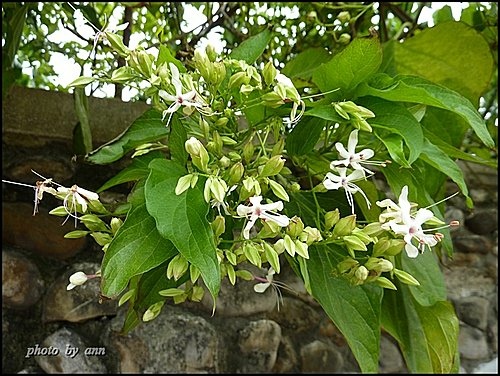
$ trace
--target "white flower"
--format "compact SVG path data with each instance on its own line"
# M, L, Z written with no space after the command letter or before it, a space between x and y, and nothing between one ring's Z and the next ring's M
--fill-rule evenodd
M254 291L258 293L264 293L267 289L273 282L273 275L275 274L275 270L271 267L270 267L266 276L266 278L267 282L265 282L257 283L254 287Z
M68 278L70 282L67 287L67 290L71 290L77 286L83 285L89 278L86 274L80 271L73 274Z
M248 222L243 231L243 235L245 239L249 239L249 232L258 218L271 221L277 223L279 226L284 227L288 226L290 219L286 216L272 212L275 210L281 211L283 208L283 204L281 200L274 203L266 204L261 204L262 196L254 196L249 199L252 206L247 206L240 204L237 208L237 212L239 216L243 216L248 218Z
M392 220L397 223L403 221L403 217L407 218L411 215L410 212L412 208L416 206L416 204L410 203L408 200L408 186L404 186L401 191L398 201L399 206L391 200L387 199L380 201L376 202L377 206L384 208L387 210L379 215L379 222L383 224L388 220ZM384 225L381 227L386 229L389 227Z
M335 175L331 172L327 173L323 184L327 190L337 190L342 187L345 191L348 202L352 209L352 214L354 214L354 206L353 193L360 192L366 200L366 202L369 209L371 205L367 197L360 187L353 183L355 181L361 180L365 178L364 172L361 170L354 170L353 172L346 176L347 169L344 167L336 167L337 171L339 172L339 176Z
M189 108L193 107L198 108L202 107L204 105L200 102L195 100L197 96L196 90L191 90L183 93L183 87L180 78L180 74L178 69L176 65L170 62L169 65L172 77L171 78L171 82L175 89L175 94L170 94L163 90L159 90L159 96L167 102L172 102L168 109L163 112L163 116L162 121L169 112L170 114L167 124L169 124L172 114L178 110L182 106Z
M384 167L386 165L384 162L368 161L367 160L374 156L374 151L371 149L364 149L356 154L355 150L358 142L358 130L356 129L351 132L349 137L347 149L339 142L336 143L335 146L338 151L341 158L344 159L337 161L332 161L330 165L331 169L333 169L339 165L343 165L347 168L350 164L355 170L360 170L365 171L370 174L374 174L372 171L362 166L362 164L380 165Z
M82 188L77 186L78 185L74 185L70 188L59 186L56 191L65 195L63 202L63 205L68 215L67 219L65 221L71 216L75 218L75 222L78 217L76 213L77 213L77 204L81 205L82 212L86 212L88 207L87 202L91 201L95 201L99 200L99 195L96 193Z
M422 228L422 224L434 217L432 211L423 208L418 210L414 218L409 215L409 207L408 212L404 211L401 217L403 223L399 224L394 220L389 221L390 228L393 232L399 235L404 235L405 246L405 250L409 258L413 258L417 257L420 250L420 253L424 251L425 245L434 246L437 244L439 238L434 235L426 234ZM412 239L416 239L418 243L418 247L412 244Z

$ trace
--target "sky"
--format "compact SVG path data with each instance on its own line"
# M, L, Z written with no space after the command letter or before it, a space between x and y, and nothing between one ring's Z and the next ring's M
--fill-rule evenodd
M66 86L80 76L81 68L71 59L60 53L53 53L50 62L52 64L57 75L55 79L59 85ZM433 26L432 15L435 11L446 5L450 5L454 18L458 20L462 9L467 7L469 3L465 2L432 2L431 8L425 7L420 15L419 22L427 21L429 26ZM192 30L206 22L207 18L193 6L186 4L185 13L186 13L184 30L188 31ZM209 40L219 54L224 46L219 33L223 30L219 27L211 31L206 37L201 39L196 47L203 47L207 45ZM78 10L75 14L75 23L79 33L85 37L92 39L96 32L89 24L85 22L80 12ZM63 28L47 37L53 42L65 42L71 40L82 42L77 38L69 31ZM94 93L95 96L104 97L113 95L114 91L113 85L109 85L109 89L99 93ZM132 35L129 46L132 49L136 48L141 39L139 35ZM135 93L124 87L122 99L127 102ZM110 15L110 27L117 26L117 17ZM24 67L23 72L31 76L33 67ZM91 76L92 72L84 70L83 75L87 76ZM88 52L83 52L81 58L87 58ZM147 51L154 54L158 51ZM116 16L121 18L121 14Z

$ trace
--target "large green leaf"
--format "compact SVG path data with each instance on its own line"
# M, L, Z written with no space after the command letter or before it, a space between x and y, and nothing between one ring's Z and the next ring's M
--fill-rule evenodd
M378 40L374 38L354 39L345 49L336 55L328 62L318 67L314 72L312 78L313 81L323 93L336 89L341 89L326 95L332 100L343 100L351 97L351 93L356 87L359 84L367 79L378 70L382 61L382 50Z
M428 105L452 111L467 121L470 126L483 143L488 147L493 148L495 145L483 119L471 102L456 92L445 87L431 82L425 79L420 77L400 75L392 78L385 74L381 73L376 75L368 82L364 82L358 87L357 92L358 96L370 95L393 101L419 103Z
M159 141L167 136L168 130L165 125L161 120L161 113L154 109L149 109L142 115L132 123L133 124L120 135L113 140L103 145L85 156L85 161L96 164L109 164L121 158L127 153L140 145L149 142Z
M259 33L250 37L242 42L239 46L232 50L229 56L234 59L239 60L243 60L249 64L253 64L257 59L264 51L268 45L272 36L271 29L267 28Z
M169 139L169 144L171 159L176 161L180 164L184 166L188 159L188 154L185 148L185 143L187 139L187 134L186 130L183 125L178 118L174 116L171 122L171 131Z
M423 306L419 305L408 290L410 287L399 284L396 280L398 291L385 291L382 306L382 313L381 317L383 328L398 341L401 350L410 373L456 373L459 367L457 363L458 339L459 324L452 304L446 301L440 301L431 306Z
M380 342L380 318L381 304L383 293L382 288L370 285L353 286L341 277L336 277L332 274L336 266L343 258L344 250L334 245L324 246L314 245L309 248L310 259L306 262L313 296L317 299L325 311L345 337L363 373L378 373L378 366Z
M382 142L385 142L385 135L392 134L399 134L405 142L409 152L408 158L403 161L405 167L409 167L419 156L422 150L424 138L422 128L420 124L410 112L403 106L397 103L372 97L358 99L358 103L369 109L375 113L375 117L368 120L373 127L374 127ZM393 145L386 145L391 151ZM381 133L380 129L386 130Z
M424 146L422 152L421 159L436 169L442 172L457 184L461 191L469 202L471 200L468 194L468 189L462 171L454 160L453 160L439 148L433 144L427 139L425 139Z
M161 236L156 227L154 218L148 212L144 203L131 209L123 224L110 244L104 256L101 269L102 276L101 287L103 295L112 298L116 298L126 287L130 279L135 276L148 271L164 262L175 255L177 251L172 243L168 240Z
M301 52L286 64L282 71L282 73L291 78L300 78L308 81L312 76L313 73L321 64L326 62L331 59L331 55L324 47L314 47Z
M132 159L132 163L119 172L111 178L105 183L97 190L98 193L108 189L114 186L128 182L135 181L141 179L145 179L149 173L149 169L148 166L151 160L164 157L160 151L153 151L143 155L139 156Z
M203 279L215 302L220 286L220 271L212 229L206 217L209 207L204 198L200 183L194 188L190 189L179 195L175 195L175 188L180 177L186 174L185 168L173 161L155 159L148 165L151 170L146 182L145 191L147 210L155 219L158 230L164 238L169 239L186 259L200 270Z
M290 156L299 155L303 155L313 150L326 124L326 121L322 119L312 117L310 118L305 118L296 124L286 139L286 148Z
M461 94L477 106L479 98L487 89L494 70L494 61L487 42L478 31L462 22L451 21L439 24L431 28L426 29L401 43L394 44L394 58L398 73L416 75L445 86Z

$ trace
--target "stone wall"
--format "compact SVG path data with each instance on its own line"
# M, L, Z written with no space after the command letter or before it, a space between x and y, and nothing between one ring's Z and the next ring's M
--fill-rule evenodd
M281 301L272 289L258 295L253 291L253 282L242 282L235 287L223 282L215 316L211 315L211 302L189 303L178 306L167 304L159 317L124 336L119 334L124 315L124 307L118 307L115 301L99 302L99 283L95 279L69 292L65 290L69 275L80 269L90 273L98 269L102 255L100 247L91 239L64 240L63 235L74 228L73 222L61 226L61 219L47 214L58 202L45 197L36 216L32 216L33 189L3 183L2 308L2 372L7 373L127 373L358 373L359 369L343 337L319 306L306 293L299 279L288 268L280 273L280 279L293 289L294 294L283 290ZM458 196L450 200L446 215L450 219L458 219L464 225L452 231L455 253L453 260L442 259L449 297L455 307L460 320L459 347L463 372L470 372L479 364L489 361L497 356L498 329L497 318L497 260L498 244L497 205L497 171L477 165L462 164L476 207L469 211ZM72 132L77 121L71 95L14 87L2 104L3 179L32 184L36 179L31 169L67 185L76 183L95 190L113 175L120 163L109 166L86 166L74 161L72 150ZM144 104L125 104L120 101L90 98L92 132L96 146L115 137L148 107ZM407 373L398 346L383 332L381 344L380 373ZM108 202L122 198L124 194L119 188L102 198ZM456 189L450 183L450 194Z

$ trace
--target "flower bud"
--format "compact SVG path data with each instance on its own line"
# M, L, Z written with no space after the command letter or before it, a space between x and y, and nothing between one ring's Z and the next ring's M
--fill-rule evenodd
M391 271L394 268L392 263L388 260L381 258L370 257L366 263L365 262L365 267L370 270L373 270L378 273L387 272Z
M264 67L262 71L262 75L264 79L265 84L269 86L272 82L273 83L276 76L278 72L276 68L274 66L272 62L273 61L268 61Z
M244 173L244 167L242 163L241 162L237 162L237 163L233 165L229 171L229 177L228 186L232 186L240 181Z
M222 179L218 177L209 177L212 179L212 183L210 185L210 189L212 193L212 197L213 197L219 202L223 202L227 191L227 187L226 182Z
M365 266L361 265L356 269L355 274L357 284L362 284L367 278L369 274L369 272L367 268Z
M155 303L148 308L141 319L145 322L150 321L157 317L159 315L164 304L164 301L160 301L156 303Z
M260 171L260 176L265 177L270 176L274 176L280 173L284 165L285 161L286 160L280 156L282 155L276 155L268 160L262 169L261 173Z
M257 247L257 245L252 242L245 242L243 246L243 252L248 261L254 265L260 268L262 264L262 262L259 250Z
M286 233L292 237L292 238L296 238L302 233L304 229L304 225L300 217L295 216L290 220L289 224L286 229Z
M339 36L338 41L338 43L345 45L348 44L351 40L351 35L347 33L343 33Z
M350 13L347 11L342 11L338 14L337 19L342 23L344 23L349 21L350 19Z
M359 264L360 263L356 260L352 258L347 258L339 263L337 266L337 270L342 274L349 272L352 268Z
M330 211L325 214L325 229L327 230L331 230L332 227L339 221L340 217L340 213L338 209L333 210L335 211Z
M119 218L115 217L113 217L110 222L111 231L114 236L118 230L123 224L123 220Z
M68 278L70 282L67 287L67 290L71 290L77 286L83 285L89 278L86 274L80 271L73 274Z
M185 142L185 147L186 151L190 154L192 158L193 164L201 170L207 173L207 167L209 159L209 156L207 151L201 142L194 137L192 137Z
M247 84L242 84L240 88L240 91L243 95L247 96L254 91L255 87L251 85Z
M284 246L286 250L292 257L294 256L296 252L296 248L295 244L289 235L288 234L283 237L284 242Z
M122 84L127 82L134 78L135 78L135 76L132 71L130 67L126 66L124 66L117 69L112 72L111 79L113 82Z
M146 77L150 78L152 75L152 59L150 55L146 51L142 50L140 50L138 54L138 58L139 64L141 71Z
M245 144L243 148L242 154L244 159L247 163L249 163L253 157L255 149L253 143L251 139L250 141Z
M294 183L290 185L292 186L290 188L291 192L296 193L300 191L301 189L301 187L299 183L295 182Z
M251 77L247 76L246 72L237 72L230 77L228 85L230 89L238 89L244 84L249 84Z
M222 156L219 160L220 165L224 168L226 168L230 166L231 165L231 161L228 157L224 156Z
M105 32L105 35L107 40L113 49L122 57L127 57L131 51L124 45L122 37L116 34L109 32Z
M381 287L393 290L397 290L396 286L388 279L384 277L379 277L375 279L374 280L373 282Z
M304 228L303 232L299 235L299 239L309 245L310 245L314 242L317 242L323 240L323 239L320 232L317 228L313 228L309 226L308 226Z
M211 224L211 226L215 236L218 237L224 233L225 231L225 219L223 216L219 215L218 215Z
M367 247L366 246L357 236L353 235L348 235L343 237L344 242L348 248L352 250L363 251L367 251Z
M364 119L360 117L356 114L353 114L353 118L351 121L354 127L357 129L369 132L372 132L372 128L368 122Z
M298 240L295 240L295 249L297 253L297 254L306 259L309 259L308 249L308 245L305 243Z
M405 271L394 268L394 273L399 280L403 283L414 286L418 286L421 284L415 278Z
M340 237L345 236L351 234L354 229L356 226L356 215L354 214L340 219L336 224L333 231L333 235L336 237Z
M182 277L187 270L189 265L187 261L182 255L178 254L173 258L172 259L167 267L167 272L166 274L168 279L171 279L173 277L175 281Z
M218 55L213 45L209 44L208 44L205 49L206 54L208 58L211 62L215 62L217 58L217 54Z
M273 245L273 247L279 255L285 251L284 239L278 239Z

